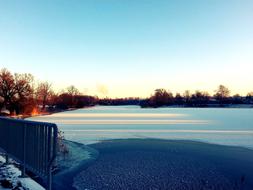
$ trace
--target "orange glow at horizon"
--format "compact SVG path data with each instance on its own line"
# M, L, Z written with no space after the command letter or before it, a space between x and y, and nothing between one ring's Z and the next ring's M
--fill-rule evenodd
M33 116L39 115L39 112L37 108L35 107L34 107L31 114Z

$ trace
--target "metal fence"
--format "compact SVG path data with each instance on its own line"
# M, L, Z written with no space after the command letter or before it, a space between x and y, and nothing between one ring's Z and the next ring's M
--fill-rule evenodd
M52 167L56 156L57 140L57 136L58 130L56 125L51 123L29 121L17 119L13 119L0 117L0 148L6 153L7 157L9 156L20 163L23 167L22 172L23 177L27 169L39 176L43 179L47 181L47 189L51 190L52 186Z

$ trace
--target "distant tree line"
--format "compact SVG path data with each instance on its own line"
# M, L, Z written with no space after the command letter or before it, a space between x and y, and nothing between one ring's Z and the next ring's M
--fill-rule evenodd
M37 114L43 112L51 112L69 109L81 108L89 106L100 105L139 105L143 107L180 106L185 107L194 107L223 106L234 104L253 104L253 92L248 93L247 96L243 97L238 94L231 96L228 88L222 85L219 86L214 95L210 96L207 92L197 91L191 95L190 91L186 91L182 94L178 93L174 95L171 92L164 89L157 89L152 96L146 99L134 98L99 98L95 96L84 95L73 85L68 87L60 92L56 93L49 82L35 82L34 77L30 74L25 73L25 74L12 73L6 69L0 69L0 113L7 112L11 115L20 115L18 114L26 115Z
M211 96L208 92L200 91L195 91L195 93L191 94L189 90L186 90L183 94L177 93L174 97L173 94L169 91L164 90L166 89L156 89L154 93L151 97L144 100L140 101L140 106L143 107L154 107L171 106L194 107L223 107L231 105L240 104L252 104L253 106L253 92L249 92L245 97L241 96L238 94L231 96L230 94L230 90L226 87L223 85L219 85L217 89L213 95Z
M120 105L139 105L141 100L138 98L113 98L115 99L109 98L102 98L104 99L99 99L98 102L99 105L106 105L104 106L109 105L115 106Z
M13 74L6 69L0 69L0 112L6 111L5 113L9 112L10 115L20 115L18 114L26 115L37 114L43 112L50 112L62 110L64 109L79 108L96 105L98 101L98 97L84 95L80 93L78 89L74 86L70 86L59 93L56 93L53 89L51 84L47 82L35 82L34 77L30 74Z

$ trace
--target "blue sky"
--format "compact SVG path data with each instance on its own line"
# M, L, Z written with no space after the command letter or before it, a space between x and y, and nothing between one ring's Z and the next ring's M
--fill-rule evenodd
M235 93L245 94L253 89L253 0L180 0L176 1L164 0L48 0L36 1L18 0L0 0L0 68L5 67L14 72L30 72L40 81L49 80L57 90L73 84L78 87L82 92L114 97L135 96L147 97L157 88L169 89L173 92L182 92L187 89L192 90L205 90L212 93L220 83L226 85Z

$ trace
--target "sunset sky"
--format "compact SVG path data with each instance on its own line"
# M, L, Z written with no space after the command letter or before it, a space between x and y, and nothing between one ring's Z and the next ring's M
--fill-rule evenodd
M93 95L116 97L136 96L147 97L157 88L170 89L173 93L182 92L187 89L192 90L206 90L212 94L219 84L223 84L229 87L233 93L239 93L243 95L253 90L253 0L245 0L141 0L42 0L38 1L30 0L0 0L0 68L4 67L13 72L32 73L37 79L42 81L46 80L51 82L56 89L60 89L72 84L78 87L81 92Z

